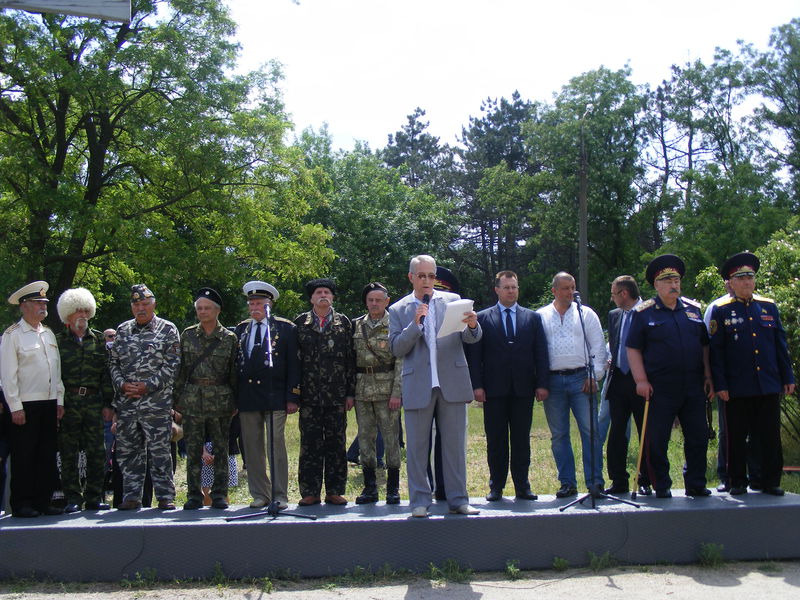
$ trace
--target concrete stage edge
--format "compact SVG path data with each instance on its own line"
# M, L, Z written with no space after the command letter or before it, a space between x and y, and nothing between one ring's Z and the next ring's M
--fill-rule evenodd
M726 560L774 560L800 557L800 495L788 494L781 498L755 493L734 497L722 493L700 499L684 497L682 490L675 490L671 501L639 496L640 509L602 499L593 510L590 501L559 513L567 501L544 495L534 502L506 499L496 504L477 499L473 505L482 510L479 516L449 515L445 504L433 504L429 519L411 519L407 506L366 505L341 507L317 506L299 509L301 513L318 515L317 521L284 516L274 520L264 514L254 519L226 522L225 517L254 511L240 506L224 511L211 510L163 512L153 509L125 513L112 511L26 519L0 518L0 577L48 578L60 581L118 581L138 575L163 579L212 577L218 564L229 578L260 577L288 572L305 577L344 574L357 566L376 569L388 563L392 568L419 571L450 558L477 571L505 569L508 560L517 560L520 569L551 568L555 556L568 560L571 566L587 565L591 554L601 555L607 552L622 564L695 563L702 543L722 544Z

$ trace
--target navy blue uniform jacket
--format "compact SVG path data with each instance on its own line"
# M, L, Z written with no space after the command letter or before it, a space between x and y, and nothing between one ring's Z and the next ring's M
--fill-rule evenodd
M783 392L783 386L794 382L785 334L775 303L770 299L754 295L752 300L748 302L732 297L714 307L709 327L711 335L711 365L715 391L727 390L731 397L746 397L779 394Z

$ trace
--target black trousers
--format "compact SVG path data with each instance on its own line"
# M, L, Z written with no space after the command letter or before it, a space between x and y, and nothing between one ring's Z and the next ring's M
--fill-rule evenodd
M684 454L685 458L684 483L686 488L706 488L706 467L708 439L708 431L702 378L698 377L694 386L678 383L652 381L653 393L650 402L645 451L648 459L648 474L656 490L667 490L673 485L669 472L668 446L675 417L678 417L684 436Z
M644 398L636 394L636 385L631 372L625 374L618 370L614 370L606 397L609 403L610 419L610 426L606 451L608 474L614 485L629 487L629 479L627 469L628 446L627 425L632 415L641 439L645 403ZM649 485L649 479L644 468L638 475L638 485Z
M57 415L56 400L45 400L22 403L26 421L24 425L11 424L9 433L11 456L11 486L10 505L13 513L25 507L41 510L49 506L56 483Z
M761 484L765 487L776 487L780 485L783 466L783 459L780 432L781 413L780 408L780 396L776 394L761 396L730 398L725 407L728 438L728 463L727 468L731 486L746 486L748 482L746 470L748 458L747 445L748 433L757 447L756 455L760 460Z
M487 456L490 475L489 488L494 491L502 492L506 484L509 467L516 492L523 492L529 488L528 474L530 463L530 431L532 422L533 398L520 398L513 396L487 398L484 404L484 425L487 443Z

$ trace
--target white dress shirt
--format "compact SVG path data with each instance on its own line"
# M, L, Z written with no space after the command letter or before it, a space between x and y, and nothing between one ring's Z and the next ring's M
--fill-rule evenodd
M586 365L586 349L576 303L572 302L563 316L556 310L554 302L537 310L541 316L549 350L550 370L557 371L575 369ZM599 318L591 308L583 306L582 311L596 380L600 380L604 376L607 358L605 342Z
M12 412L21 410L24 402L56 399L59 406L63 405L64 387L61 380L60 357L55 336L50 329L40 324L35 328L22 318L16 324L8 328L3 335L3 340L0 346L0 378L3 382L3 390L9 408Z

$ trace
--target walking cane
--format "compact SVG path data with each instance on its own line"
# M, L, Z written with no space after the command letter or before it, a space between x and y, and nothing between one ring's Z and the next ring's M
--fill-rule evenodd
M645 406L644 410L641 435L640 437L637 464L637 468L634 474L634 480L631 495L631 499L636 499L639 484L638 480L641 470L641 466L643 454L645 437L648 419L650 397L649 394L645 401Z

